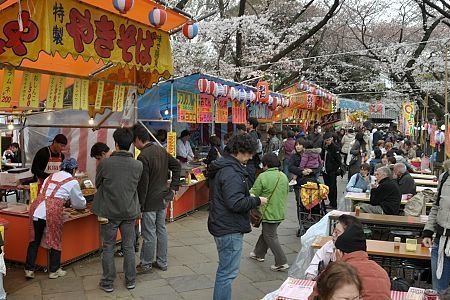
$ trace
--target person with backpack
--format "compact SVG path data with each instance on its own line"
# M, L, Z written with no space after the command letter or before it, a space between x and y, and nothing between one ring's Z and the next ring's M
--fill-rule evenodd
M431 253L432 285L434 290L438 291L441 296L449 289L450 277L450 243L449 239L450 233L450 220L448 216L450 215L450 179L448 181L450 165L450 160L446 160L443 164L445 172L439 177L439 184L436 201L433 205L429 214L427 223L424 228L423 235L423 245L429 248L432 248ZM435 236L433 240L433 235Z

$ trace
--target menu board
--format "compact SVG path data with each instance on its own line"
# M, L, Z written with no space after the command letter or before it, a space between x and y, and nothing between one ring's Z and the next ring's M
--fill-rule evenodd
M200 94L198 99L197 106L197 123L212 123L213 121L213 101L214 99L212 95L202 94Z
M247 119L246 116L246 109L245 102L241 103L238 101L233 101L232 104L232 123L235 124L246 124Z
M215 122L218 123L222 123L226 124L228 121L228 102L227 98L223 97L219 97L216 102L216 111Z
M196 115L197 94L185 91L177 91L177 121L179 122L192 123L196 123L197 120Z
M173 156L174 157L176 157L176 142L177 138L176 136L176 132L168 132L167 135L167 152Z

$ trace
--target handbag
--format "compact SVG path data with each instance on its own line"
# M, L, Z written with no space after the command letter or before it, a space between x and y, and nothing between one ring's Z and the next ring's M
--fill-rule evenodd
M249 211L249 215L250 221L253 227L258 228L259 228L263 218L263 213L258 210L260 209L254 208ZM268 198L268 200L265 206L266 207L267 207L270 201L270 200L274 193L278 185L281 175L279 175L276 183L275 187Z

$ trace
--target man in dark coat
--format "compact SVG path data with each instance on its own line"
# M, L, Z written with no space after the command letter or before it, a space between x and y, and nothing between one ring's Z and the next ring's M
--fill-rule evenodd
M341 165L341 159L340 150L337 145L333 141L333 132L328 132L324 134L324 145L322 149L321 156L324 163L323 172L323 176L324 182L329 188L329 193L328 197L330 202L330 206L334 209L338 208L337 207L337 173Z
M314 127L314 132L310 132L307 137L307 139L311 141L313 144L313 148L321 148L323 143L323 139L322 130L321 126L319 124L315 124Z
M147 129L141 125L138 124L134 126L134 144L141 152L137 159L143 163L143 172L138 187L139 200L141 205L142 214L141 227L143 242L140 255L140 263L137 268L139 274L151 272L153 266L164 271L167 270L167 243L168 239L165 222L166 216L166 209L170 201L173 200L174 192L178 190L181 168L180 163L162 147L157 144L150 141L151 139ZM169 171L172 171L172 179L169 187L167 182ZM155 248L156 250L156 263L155 260Z
M393 168L394 178L396 178L397 183L399 187L401 194L409 194L414 195L418 192L416 192L416 188L415 181L407 170L406 164L402 163L396 163Z
M241 255L243 244L243 234L251 231L248 213L251 209L267 202L267 198L250 196L247 180L248 174L244 165L255 154L257 145L255 139L249 134L244 133L234 135L227 144L227 151L222 158L212 162L209 169L210 187L210 202L208 224L209 231L214 237L217 247L219 259L219 264L216 275L213 300L231 300L231 287L233 281L239 273Z
M379 214L394 215L398 215L399 213L401 201L401 193L397 183L393 180L391 178L392 173L389 167L380 167L375 171L375 175L378 185L378 187L373 186L371 190L370 200L370 204L366 203L360 204L360 207L363 212L370 213Z

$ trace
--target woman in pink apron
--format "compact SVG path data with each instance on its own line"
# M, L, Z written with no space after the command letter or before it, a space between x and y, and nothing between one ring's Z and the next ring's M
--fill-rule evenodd
M40 243L50 251L49 262L49 279L55 279L66 275L66 272L62 270L60 266L61 256L61 243L63 224L63 217L64 205L66 201L70 200L72 208L83 209L86 205L86 201L81 191L79 183L73 176L78 167L76 159L71 158L63 161L60 165L60 171L52 174L45 180L38 196L31 205L29 213L30 235L30 242L28 247L25 270L25 278L34 278L35 262ZM43 238L45 232L45 237Z

